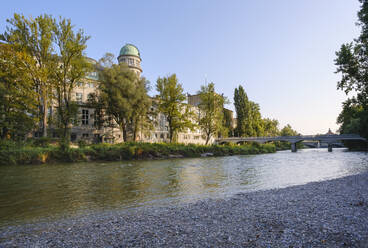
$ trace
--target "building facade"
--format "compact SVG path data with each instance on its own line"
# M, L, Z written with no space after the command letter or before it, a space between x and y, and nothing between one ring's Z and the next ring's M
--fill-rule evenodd
M98 76L96 72L89 75L86 79L78 83L76 88L74 89L73 96L79 105L78 118L78 124L73 126L71 129L71 142L77 142L83 140L89 143L96 143L100 142L109 143L118 143L123 142L123 137L122 132L117 126L112 118L106 117L108 125L103 127L97 128L95 110L88 105L88 98L94 93L98 93ZM168 123L164 114L159 113L153 117L154 129L140 131L137 137L137 141L154 143L157 142L169 142L169 132ZM118 58L117 57L119 63L126 63L128 67L140 76L142 72L141 61L142 61L140 53L137 47L131 44L127 44L121 48ZM192 144L205 144L205 137L199 127L193 130L187 129L186 131L178 133L176 139L177 143ZM195 114L199 117L200 113L198 106L198 102L192 102L188 96L188 105ZM90 63L98 63L94 60L90 59ZM212 138L208 143L213 143L215 138ZM151 111L155 108L153 103ZM55 131L52 136L56 136ZM191 121L196 122L196 120Z

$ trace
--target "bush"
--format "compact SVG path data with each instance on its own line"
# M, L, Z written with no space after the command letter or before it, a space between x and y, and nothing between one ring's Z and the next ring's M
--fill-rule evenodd
M79 148L83 148L87 146L87 142L85 140L81 139L78 141L78 144Z
M0 150L6 150L13 149L18 147L18 144L15 142L11 140L0 140Z
M216 156L243 155L276 152L276 147L272 144L259 144L231 145L213 145L209 146L201 145L193 145L157 143L144 143L130 142L111 145L112 144L96 144L88 146L80 146L80 148L74 148L64 147L63 149L59 147L20 147L10 142L1 144L5 149L0 149L0 164L4 165L27 164L38 164L54 162L76 162L92 160L103 161L113 161L137 159L158 158L167 158L171 155L181 155L185 157L199 157L204 153L212 153Z
M57 141L56 139L47 137L41 137L39 138L35 138L31 140L31 142L32 146L37 147L50 147L50 146L52 143L56 143Z

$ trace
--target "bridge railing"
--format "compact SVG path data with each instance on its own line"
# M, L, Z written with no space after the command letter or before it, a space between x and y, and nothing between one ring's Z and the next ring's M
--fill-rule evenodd
M226 141L238 141L242 140L249 141L255 140L256 141L260 141L267 140L265 141L280 140L343 140L347 139L348 140L350 139L355 140L353 139L360 140L365 140L367 139L363 138L356 134L344 134L336 135L338 134L333 134L331 135L308 135L286 136L271 136L249 137L236 137L222 138L216 139L217 142Z

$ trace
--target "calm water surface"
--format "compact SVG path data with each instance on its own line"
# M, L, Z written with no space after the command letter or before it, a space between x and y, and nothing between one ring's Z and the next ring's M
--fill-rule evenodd
M115 162L111 163L87 163L29 166L0 166L0 226L11 225L46 219L56 219L80 214L142 206L173 204L188 202L210 197L225 197L241 192L278 188L341 177L368 171L368 153L353 152L347 152L343 149L334 149L333 153L328 153L326 149L308 149L292 153L288 151L278 152L274 154L212 158L178 159L168 160Z

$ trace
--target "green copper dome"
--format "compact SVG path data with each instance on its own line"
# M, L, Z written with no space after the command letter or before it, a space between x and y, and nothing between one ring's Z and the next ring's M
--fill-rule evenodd
M125 55L129 55L136 56L140 58L140 55L139 51L137 47L131 44L127 44L125 45L121 48L119 56Z

